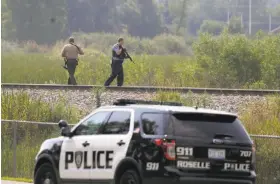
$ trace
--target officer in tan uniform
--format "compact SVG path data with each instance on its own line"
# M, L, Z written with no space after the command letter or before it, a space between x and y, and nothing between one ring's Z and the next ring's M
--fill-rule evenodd
M83 50L74 43L74 38L72 37L69 38L69 43L64 46L61 53L61 56L65 58L67 69L69 74L68 83L70 85L77 85L77 84L76 80L74 76L77 64L78 64L78 56L79 54L82 55L84 54Z

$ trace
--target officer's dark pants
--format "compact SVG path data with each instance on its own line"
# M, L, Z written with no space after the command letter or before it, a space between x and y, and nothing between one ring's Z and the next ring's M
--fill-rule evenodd
M67 62L68 71L69 75L68 82L69 85L77 85L75 77L74 78L75 71L77 64L77 60L73 59L68 59Z
M111 69L112 70L111 73L110 77L107 79L104 85L107 86L109 86L113 80L117 77L117 86L122 86L123 84L124 79L123 66L122 67L123 60L112 60Z

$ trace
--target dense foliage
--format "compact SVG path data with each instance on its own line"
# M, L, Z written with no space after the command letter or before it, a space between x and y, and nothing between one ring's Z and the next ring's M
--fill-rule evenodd
M269 88L280 89L280 83L279 79L280 73L279 66L280 68L280 63L277 52L280 47L280 36L266 36L259 33L252 39L248 39L247 37L240 35L230 35L225 32L221 36L213 37L207 34L202 35L198 41L194 45L194 49L196 60L201 67L205 70L203 78L208 79L208 86L215 87L239 87L262 88Z

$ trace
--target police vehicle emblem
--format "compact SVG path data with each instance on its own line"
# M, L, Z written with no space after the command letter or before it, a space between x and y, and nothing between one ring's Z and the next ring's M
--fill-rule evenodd
M83 152L79 151L75 152L75 160L76 166L79 170L80 166L81 168L83 156Z

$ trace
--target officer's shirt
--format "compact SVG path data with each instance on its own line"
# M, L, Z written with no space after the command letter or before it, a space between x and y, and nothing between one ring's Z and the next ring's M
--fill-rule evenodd
M118 51L119 53L120 47L119 49L119 44L117 43L113 45L112 50L117 53ZM113 59L116 60L123 60L123 59L116 57L112 56Z
M84 54L82 50L77 49L77 47L71 44L66 44L63 48L61 53L62 57L66 57L68 59L77 59L79 54L83 55Z

